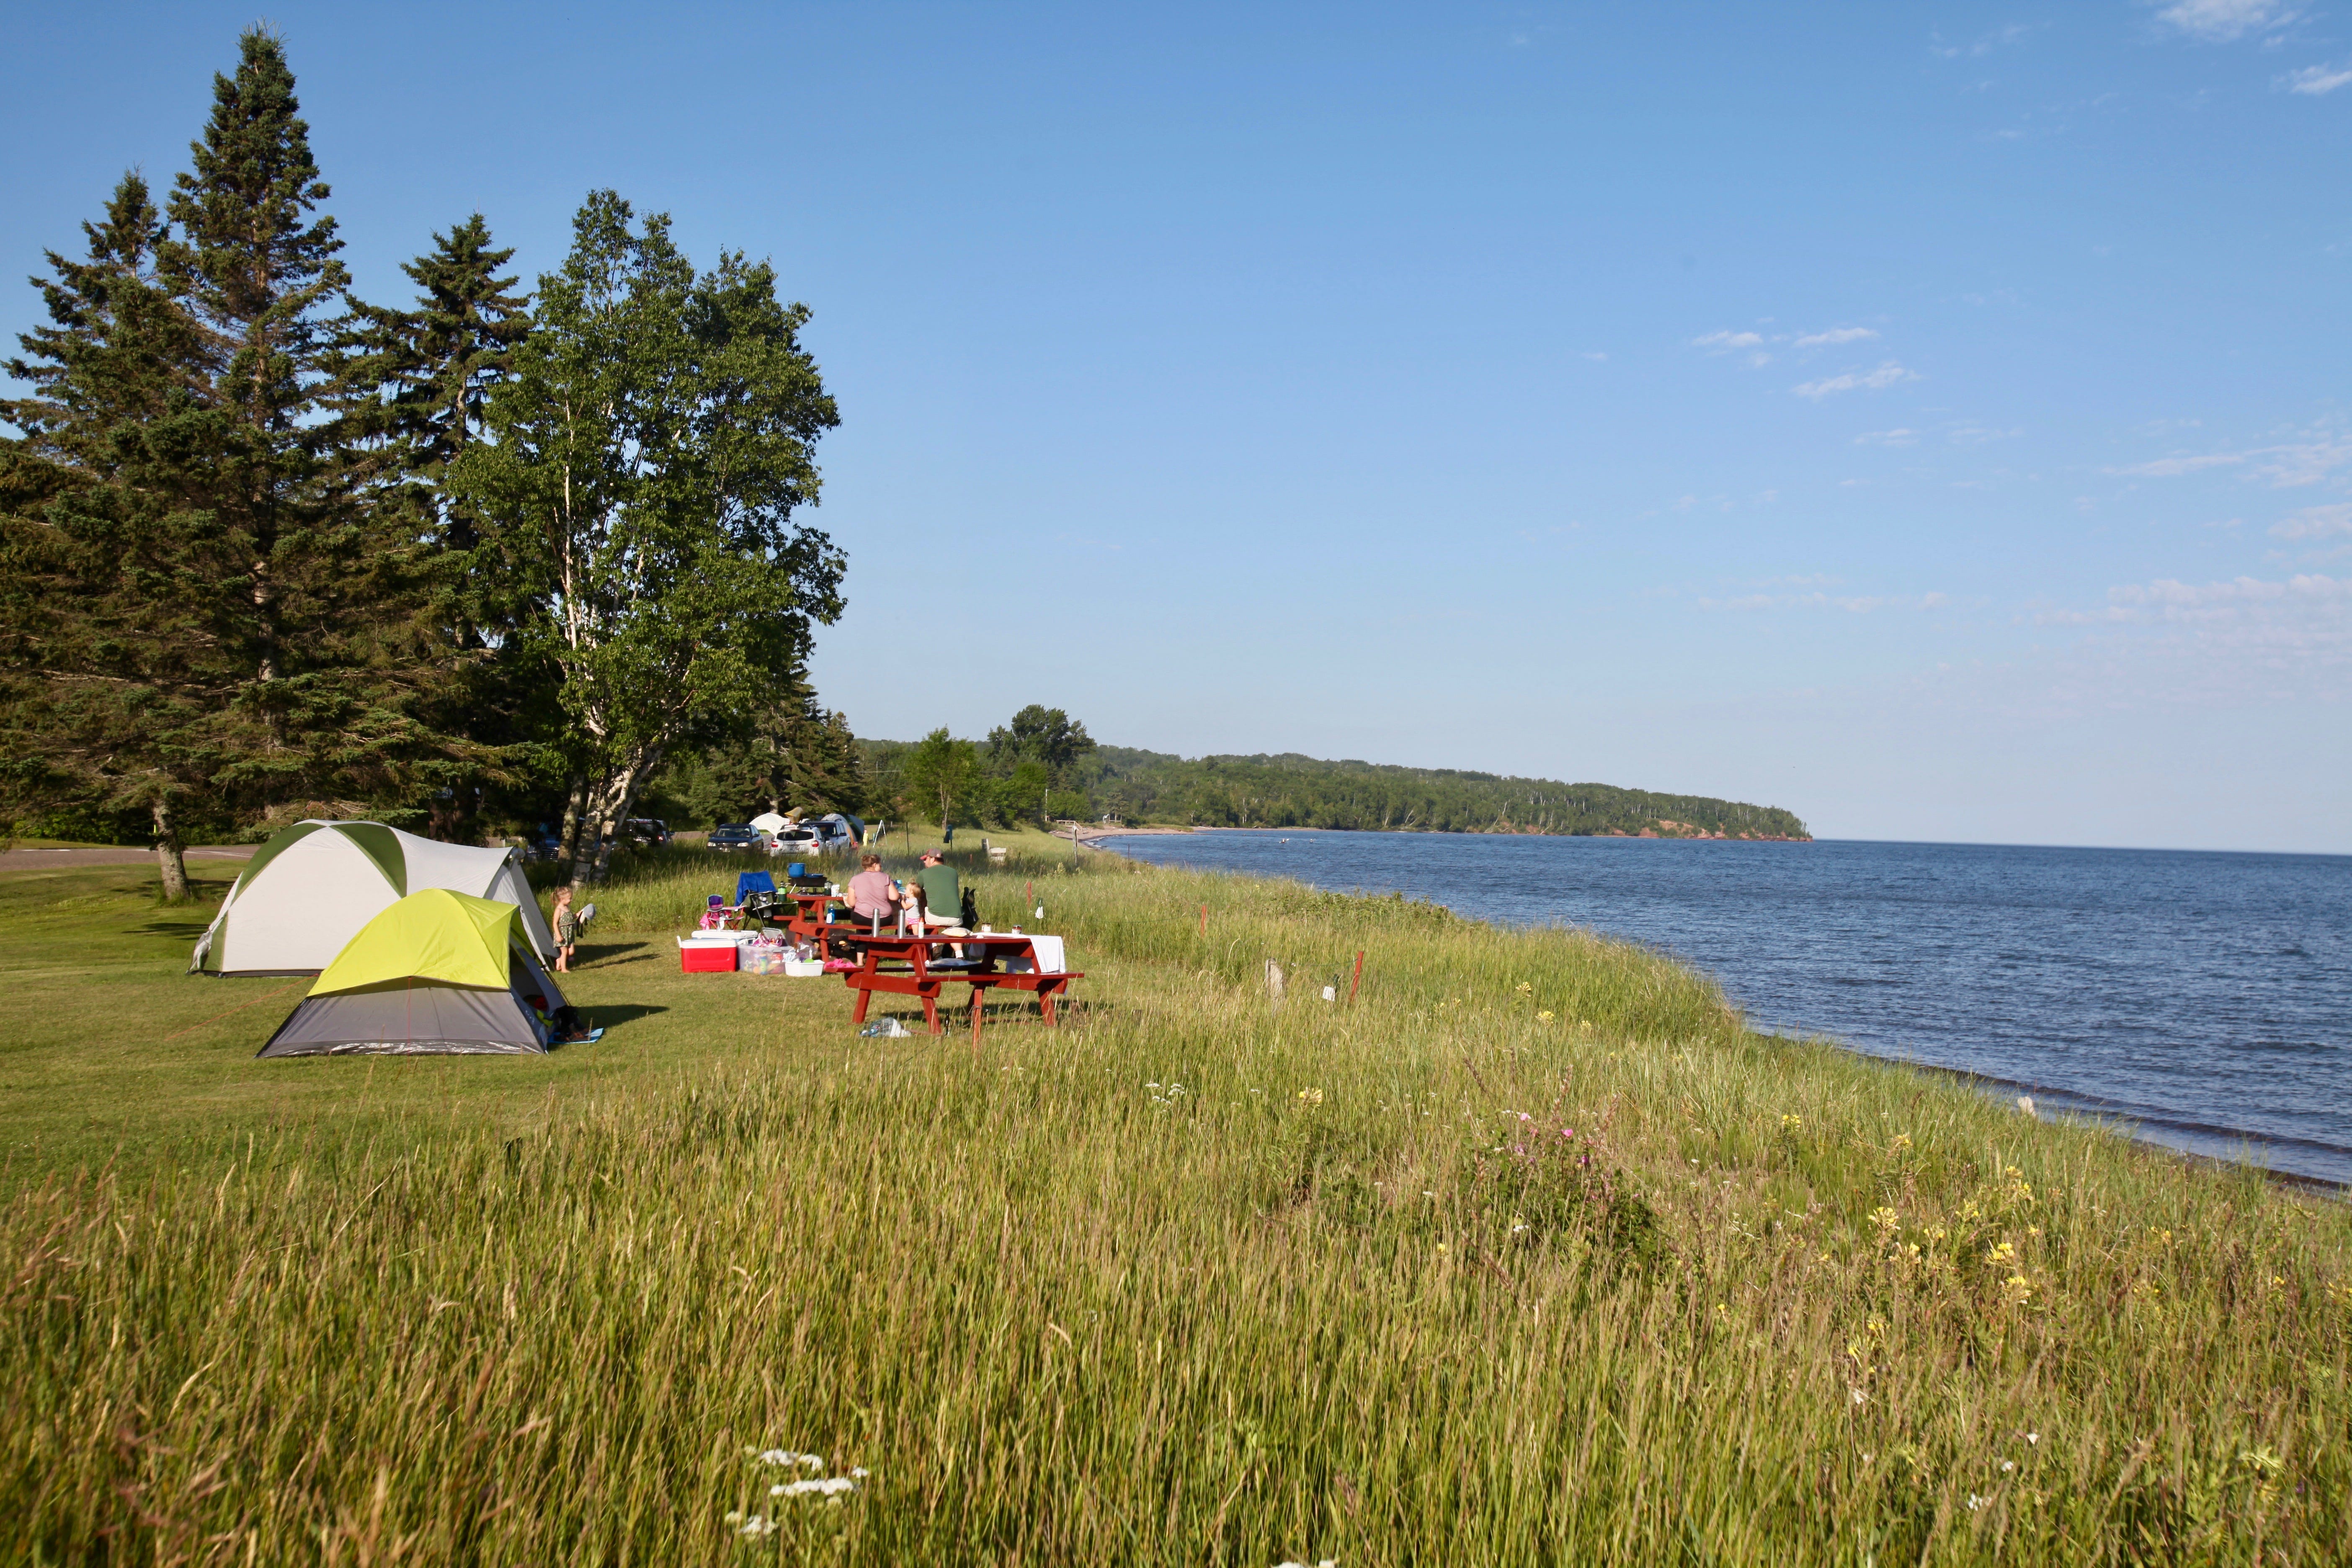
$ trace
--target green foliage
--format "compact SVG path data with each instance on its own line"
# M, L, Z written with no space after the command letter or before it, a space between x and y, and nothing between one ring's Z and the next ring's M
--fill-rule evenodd
M1095 813L1134 822L1169 822L1228 826L1527 833L1580 836L1607 834L1802 838L1809 836L1801 821L1787 810L1716 799L1470 772L1316 760L1297 755L1213 756L1194 759L1104 746L1082 778Z
M976 809L987 804L986 779L978 748L970 741L953 739L945 727L933 731L898 760L898 774L909 809L944 826L972 820Z
M641 804L644 814L664 816L673 828L744 821L771 808L816 815L836 810L862 816L870 810L873 789L862 752L844 714L824 710L803 676L782 682L780 693L759 710L747 735L675 756L648 786Z
M10 455L7 491L21 503L9 523L0 725L17 765L7 781L18 810L72 805L105 813L144 810L173 868L183 823L365 810L425 795L480 766L478 750L439 727L454 663L420 622L428 597L412 531L373 500L341 431L353 396L340 346L349 326L335 306L347 283L333 220L314 212L325 196L279 40L257 28L241 37L238 70L215 79L213 111L163 218L136 175L125 178L80 263L51 257L47 326L26 334L12 372L35 390L4 410L24 435Z
M813 444L838 416L797 335L809 311L777 300L772 268L729 252L701 275L672 243L665 216L636 225L630 205L608 190L593 194L575 216L573 247L562 269L541 278L536 321L487 403L491 440L472 442L451 464L452 491L481 519L482 550L527 603L514 639L560 670L573 785L572 856L575 881L594 873L602 830L622 818L673 748L738 733L805 664L813 626L837 617L843 558L823 533L792 520L818 496Z

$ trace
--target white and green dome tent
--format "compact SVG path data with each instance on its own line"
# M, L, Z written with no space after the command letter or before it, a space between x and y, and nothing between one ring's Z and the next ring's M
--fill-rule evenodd
M553 941L513 849L467 847L422 838L378 823L361 821L304 821L278 834L256 851L192 956L189 971L219 974L316 974L374 917L412 892L441 889L515 905L527 939L543 959L554 956Z

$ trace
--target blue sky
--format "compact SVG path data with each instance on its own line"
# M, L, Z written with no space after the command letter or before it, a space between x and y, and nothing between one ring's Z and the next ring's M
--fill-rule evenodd
M863 734L979 733L1033 700L1066 707L1104 740L1188 753L1286 750L1722 795L1789 806L1823 836L2352 851L2352 428L2347 328L2352 278L2352 0L2081 0L2055 5L330 5L277 6L362 294L404 299L396 265L478 206L529 277L558 260L581 195L602 184L673 216L698 260L737 247L776 261L842 408L817 519L850 552L849 614L820 641L819 688ZM7 6L8 272L71 244L122 168L176 173L250 5ZM29 324L37 297L0 290L0 329Z

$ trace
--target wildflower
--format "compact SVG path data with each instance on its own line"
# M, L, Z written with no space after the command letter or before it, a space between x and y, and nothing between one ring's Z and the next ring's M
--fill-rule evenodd
M1967 1506L1971 1511L1978 1510L1990 1500L1970 1492L1968 1498Z
M1423 1196L1430 1198L1433 1198L1437 1195L1433 1190L1423 1190Z
M773 1520L765 1515L743 1518L739 1527L739 1534L744 1538L758 1539L774 1533L777 1527Z
M1516 990L1522 994L1531 994L1532 987L1530 983L1521 982L1517 985Z
M1803 1124L1801 1117L1791 1114L1783 1114L1780 1120L1780 1124L1784 1129L1792 1130L1801 1130Z
M1310 1106L1319 1106L1324 1100L1323 1091L1318 1088L1307 1088L1298 1091L1297 1097L1300 1103Z
M1859 1388L1852 1388L1850 1392L1853 1404L1858 1406L1867 1402L1868 1395L1864 1391Z
M2023 1275L2012 1274L2004 1283L2004 1292L2014 1303L2021 1305L2030 1299L2032 1288L2031 1283Z
M1148 1089L1156 1090L1160 1089L1162 1085L1156 1081L1148 1082L1145 1086Z
M1526 1231L1528 1227L1525 1222L1514 1216L1510 1226L1510 1232L1515 1234Z
M2039 1436L2038 1431L2026 1433L2026 1440L2030 1446L2038 1445Z
M1907 1152L1913 1146L1912 1138L1906 1133L1897 1133L1890 1145L1890 1151L1897 1154Z
M1523 1122L1528 1122L1534 1120L1530 1113L1520 1112L1517 1114L1518 1120Z
M1898 1211L1888 1205L1881 1205L1873 1211L1870 1218L1882 1233L1882 1240L1890 1239L1900 1226L1900 1216Z
M2004 1241L1987 1254L1987 1261L1997 1267L2012 1262L2015 1258L2015 1249L2012 1244Z
M780 1469L795 1465L812 1469L824 1469L826 1456L820 1453L794 1453L789 1448L770 1448L752 1456L764 1465L776 1465ZM751 1447L742 1452L751 1454Z
M1553 1021L1555 1015L1551 1010L1539 1010L1537 1016L1538 1021L1548 1023Z

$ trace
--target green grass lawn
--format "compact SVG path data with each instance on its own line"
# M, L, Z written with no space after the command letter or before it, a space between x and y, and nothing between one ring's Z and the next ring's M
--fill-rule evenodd
M543 1058L253 1060L300 987L181 974L208 910L161 910L142 866L0 875L0 952L8 989L0 1214L0 1559L32 1562L822 1563L2339 1562L2352 1539L2352 1226L2342 1204L2188 1163L2096 1129L2040 1124L1961 1085L1747 1031L1711 984L1645 953L1571 931L1501 932L1407 901L1140 868L1038 840L978 879L984 915L1009 925L1041 900L1088 978L1062 1029L1004 1003L984 1036L860 1040L838 981L679 974L670 933L737 868L699 850L640 857L610 886L572 990L607 1036ZM1316 995L1362 952L1366 984L1353 1006ZM1269 958L1295 977L1281 1006L1264 993Z

